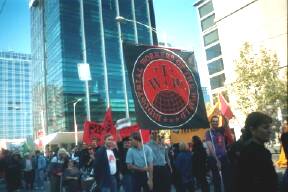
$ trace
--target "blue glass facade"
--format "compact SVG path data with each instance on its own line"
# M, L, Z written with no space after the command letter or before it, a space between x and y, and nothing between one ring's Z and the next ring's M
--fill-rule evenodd
M32 58L40 52L41 59L32 60L33 68L40 68L40 60L44 70L41 73L34 70L34 75L42 78L38 78L41 82L43 97L38 97L35 90L34 92L33 101L35 105L33 109L34 118L35 122L42 122L49 133L60 131L74 131L73 118L73 104L79 97L84 99L76 105L77 124L80 129L86 118L85 103L85 89L84 82L79 80L77 68L77 63L83 63L83 59L80 20L80 0L51 0L47 1L39 0L35 0L35 3L30 7L31 13L32 41ZM84 20L86 43L87 61L90 65L92 79L89 83L91 114L91 120L98 121L102 121L106 110L107 104L106 92L108 91L110 104L112 108L113 116L115 120L125 117L125 90L123 84L123 79L121 61L120 42L119 38L127 42L135 42L134 25L130 22L121 23L121 34L119 35L116 22L117 8L119 8L119 14L124 17L132 20L135 14L136 20L146 25L150 24L154 27L154 18L152 0L83 0L84 6ZM146 44L150 44L151 32L146 28L137 24L138 39L139 43ZM128 80L126 80L130 116L134 118L134 110L133 101ZM38 83L36 79L33 82L33 89L36 89ZM41 129L40 124L34 123L34 129ZM106 90L105 81L106 76L108 79L108 90ZM105 66L107 69L107 74L105 71ZM42 111L43 115L39 117Z
M12 52L0 52L0 139L24 139L32 135L32 127L31 92L31 78L30 74L31 66L31 56L27 54L24 54Z

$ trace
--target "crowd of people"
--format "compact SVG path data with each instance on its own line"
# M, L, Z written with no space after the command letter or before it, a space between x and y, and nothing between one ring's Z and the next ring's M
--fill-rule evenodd
M192 192L197 189L206 192L210 191L221 192L253 192L258 191L265 192L288 191L287 176L287 169L283 181L278 181L270 151L266 149L264 143L268 142L271 134L272 117L259 112L253 112L247 117L241 138L236 142L228 144L225 134L225 127L219 127L219 117L214 115L211 119L211 128L206 131L204 139L194 135L191 139L191 146L183 142L167 145L157 131L152 131L150 141L144 145L139 131L117 142L111 133L104 136L104 145L98 146L96 138L90 145L82 144L81 148L77 146L68 152L65 148L60 148L44 156L39 150L34 153L25 153L22 158L19 153L2 150L0 158L0 171L5 179L8 192L16 191L24 187L28 192L37 189L43 191L45 181L49 181L51 192L65 191L70 192L115 192L119 191L132 192L170 192L173 188L178 192ZM287 155L287 134L283 134L282 139L284 149Z

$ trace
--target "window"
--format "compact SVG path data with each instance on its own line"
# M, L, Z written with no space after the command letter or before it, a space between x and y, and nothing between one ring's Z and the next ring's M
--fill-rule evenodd
M209 2L199 8L199 10L200 18L201 18L206 15L210 13L214 10L213 7L212 3L210 0Z
M210 78L210 82L211 88L212 90L217 88L225 86L224 85L225 80L225 76L226 75L223 74Z
M211 75L218 72L222 71L224 68L223 62L222 58L220 59L219 59L208 64L208 67L209 75Z
M220 44L216 44L218 45L215 45L207 49L206 50L206 59L209 60L219 56L220 54L221 56L221 49Z
M210 16L201 21L201 25L202 31L203 31L214 25L215 14L214 14Z
M219 39L218 36L218 30L215 30L205 35L204 36L204 45L206 46L211 44L215 42Z

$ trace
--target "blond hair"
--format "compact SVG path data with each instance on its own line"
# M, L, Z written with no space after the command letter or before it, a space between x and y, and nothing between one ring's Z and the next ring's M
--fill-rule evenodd
M58 151L58 155L63 154L68 155L68 153L65 148L60 148Z
M179 143L179 150L182 151L187 151L188 149L188 148L187 144L182 141Z

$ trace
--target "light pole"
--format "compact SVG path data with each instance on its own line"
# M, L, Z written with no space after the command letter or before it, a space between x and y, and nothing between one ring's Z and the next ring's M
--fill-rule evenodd
M148 25L142 23L138 21L125 18L122 16L116 16L115 20L119 23L124 22L129 22L138 24L145 27L150 30L154 32L157 36L158 34L158 33L156 29ZM135 35L136 43L138 43L138 35L136 32ZM153 38L150 38L150 44L153 45Z
M82 66L86 65L86 69L88 65L89 73L90 78L88 78L82 79L85 81L86 95L86 104L87 120L90 121L91 121L90 110L90 101L89 90L89 86L88 81L91 80L91 77L89 65L87 62L86 45L85 29L84 24L84 15L83 0L80 0L80 22L81 26L82 42L83 60L83 64ZM78 69L78 74L79 72L79 67Z
M129 118L129 107L126 82L126 78L124 62L123 54L122 39L122 35L120 23L123 22L129 22L134 23L134 27L135 43L138 44L138 35L136 27L136 24L143 26L157 34L157 30L154 28L148 25L142 23L135 20L131 20L123 17L119 15L119 10L118 1L116 1L116 9L117 15L115 19L117 23L118 34L120 54L121 64L123 80L123 84L125 100L125 104L126 118ZM151 34L150 43L152 46L153 44L153 39Z
M78 143L78 131L76 119L76 114L75 110L76 108L76 104L82 100L82 98L78 98L80 99L77 99L77 101L73 103L73 107L74 117L74 130L75 144L77 147Z
M122 35L120 23L116 18L117 24L118 35L119 43L120 56L121 64L121 68L123 79L122 83L123 85L124 92L125 106L125 117L129 119L129 102L126 83L126 76L124 62L123 54L122 39ZM116 7L117 19L119 16L119 7L118 0L116 0Z

